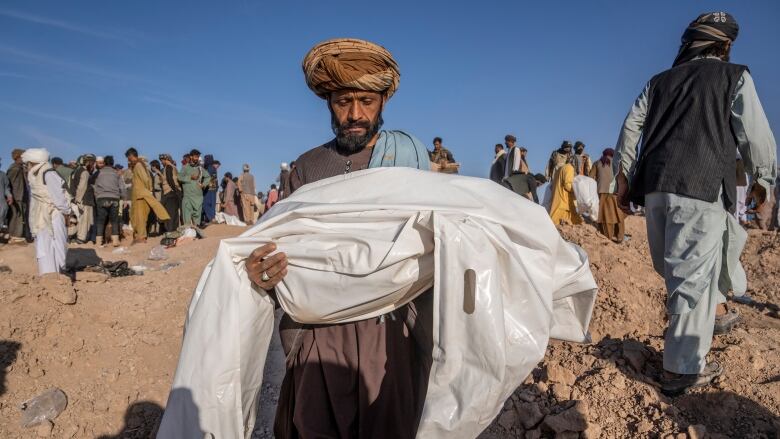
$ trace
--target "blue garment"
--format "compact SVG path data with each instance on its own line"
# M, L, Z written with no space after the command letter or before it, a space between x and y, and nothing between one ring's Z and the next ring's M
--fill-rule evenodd
M369 164L369 168L384 167L409 167L424 170L430 170L430 161L427 148L416 138L402 131L394 130L382 131L373 150Z
M207 190L204 195L203 204L203 213L205 217L206 222L209 222L213 220L216 214L216 204L217 190Z

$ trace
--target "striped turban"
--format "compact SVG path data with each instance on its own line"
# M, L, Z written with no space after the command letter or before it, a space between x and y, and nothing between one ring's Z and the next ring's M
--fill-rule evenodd
M330 40L320 43L311 49L304 59L302 65L308 87L321 98L326 99L331 92L347 89L354 89L382 93L389 99L395 92L399 84L400 74L398 66L389 51L378 45L364 40L343 38Z
M674 66L678 65L691 60L698 56L708 48L716 44L726 42L732 42L738 37L739 27L734 18L730 14L723 12L713 12L700 15L698 18L689 24L682 37L682 43L677 56L674 62Z

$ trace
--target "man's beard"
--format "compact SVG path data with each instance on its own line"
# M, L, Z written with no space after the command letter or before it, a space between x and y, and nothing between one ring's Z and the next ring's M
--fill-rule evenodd
M368 143L376 135L383 125L383 119L381 113L378 115L376 120L372 122L363 121L347 122L343 124L339 124L333 112L331 110L331 123L332 129L336 137L337 144L340 150L347 153L354 153L359 151L366 147ZM357 134L351 134L347 132L350 128L365 128L365 133L361 135Z

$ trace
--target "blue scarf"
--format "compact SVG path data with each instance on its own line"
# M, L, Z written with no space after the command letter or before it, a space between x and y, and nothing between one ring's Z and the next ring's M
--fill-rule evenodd
M387 131L382 130L376 144L373 149L372 155L369 164L369 168L384 167L409 167L424 170L430 170L430 160L427 148L416 138L402 131L395 130Z

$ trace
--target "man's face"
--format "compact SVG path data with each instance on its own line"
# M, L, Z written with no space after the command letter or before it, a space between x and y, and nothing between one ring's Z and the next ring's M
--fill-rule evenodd
M350 152L356 152L362 150L373 138L378 132L383 122L381 116L384 100L381 93L350 90L345 90L332 93L329 99L329 105L332 117L332 128L339 146Z
M514 147L516 142L513 140L506 140L505 143L508 149Z
M576 149L576 153L578 154L582 154L584 151L584 147L580 146L579 145Z
M504 149L502 148L504 147L497 146L495 148L495 153L497 154Z
M87 161L85 164L86 169L90 172L92 172L95 168L95 162L93 161Z
M95 167L98 169L102 169L105 165L104 161L96 161L95 163Z
M520 151L521 153L521 157L524 158L525 158L527 154L527 150L522 150Z
M199 164L200 156L198 155L194 155L194 154L189 156L189 160L191 165L194 166L198 166Z
M440 150L442 145L440 141L437 141L433 143L435 151L436 150Z
M127 157L128 161L129 167L133 167L138 160L138 157L132 155Z

